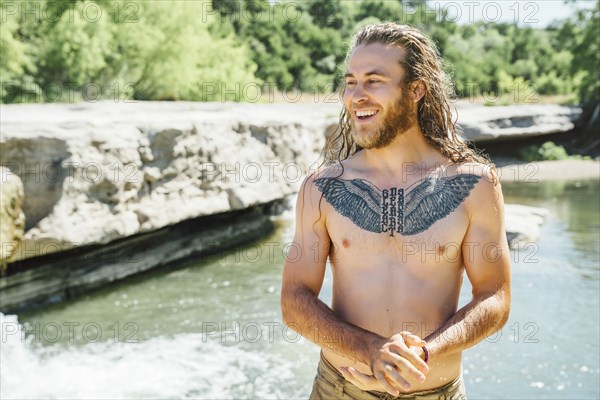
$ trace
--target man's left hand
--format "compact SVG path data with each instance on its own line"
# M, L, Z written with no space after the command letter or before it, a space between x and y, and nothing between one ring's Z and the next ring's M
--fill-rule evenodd
M385 392L385 388L381 384L373 375L368 375L361 372L352 367L342 367L340 370L345 379L356 386L360 389L366 391L374 390L381 391Z

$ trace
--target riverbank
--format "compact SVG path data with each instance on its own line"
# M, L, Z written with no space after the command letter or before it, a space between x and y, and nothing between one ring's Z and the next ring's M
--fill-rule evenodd
M18 313L47 306L76 298L113 283L154 270L180 265L187 260L198 261L226 255L237 247L249 244L271 233L274 228L270 215L281 206L279 202L272 202L264 205L233 212L191 219L154 231L131 236L102 245L75 246L67 250L29 258L8 264L0 274L0 311L4 313Z
M497 167L501 182L513 182L530 183L567 180L600 180L600 160L579 160L575 159L559 160L550 160L530 162L524 162L515 158L503 157L499 157L492 159Z

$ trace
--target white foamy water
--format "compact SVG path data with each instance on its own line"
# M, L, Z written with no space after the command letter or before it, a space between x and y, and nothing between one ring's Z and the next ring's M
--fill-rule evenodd
M79 399L172 398L290 398L289 387L284 394L277 382L292 380L293 372L290 366L275 356L224 345L208 340L199 333L181 334L170 337L159 337L138 343L89 343L79 347L61 345L45 346L37 345L26 339L15 315L1 315L2 325L0 399L36 399L75 398Z

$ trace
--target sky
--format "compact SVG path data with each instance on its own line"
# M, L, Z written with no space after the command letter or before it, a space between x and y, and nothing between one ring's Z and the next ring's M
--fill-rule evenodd
M579 0L566 5L564 0L428 0L429 6L436 9L444 9L448 11L452 19L459 23L467 23L483 20L489 22L516 22L522 26L530 25L535 28L543 28L549 25L553 20L565 18L574 14L576 8L593 8L596 0Z

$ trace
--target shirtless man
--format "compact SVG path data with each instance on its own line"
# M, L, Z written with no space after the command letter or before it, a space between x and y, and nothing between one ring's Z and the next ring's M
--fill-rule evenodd
M394 24L381 24L364 27L356 36L347 61L340 130L329 140L325 150L326 166L306 178L298 197L293 256L289 255L284 267L281 298L282 316L287 325L322 348L321 358L310 399L333 398L375 399L396 397L466 399L461 374L461 353L500 329L507 322L510 306L510 261L504 226L503 197L494 167L487 160L468 148L457 134L450 112L449 85L434 45L416 29ZM333 272L333 296L331 308L318 299L328 258ZM472 284L472 301L457 311L463 270Z

